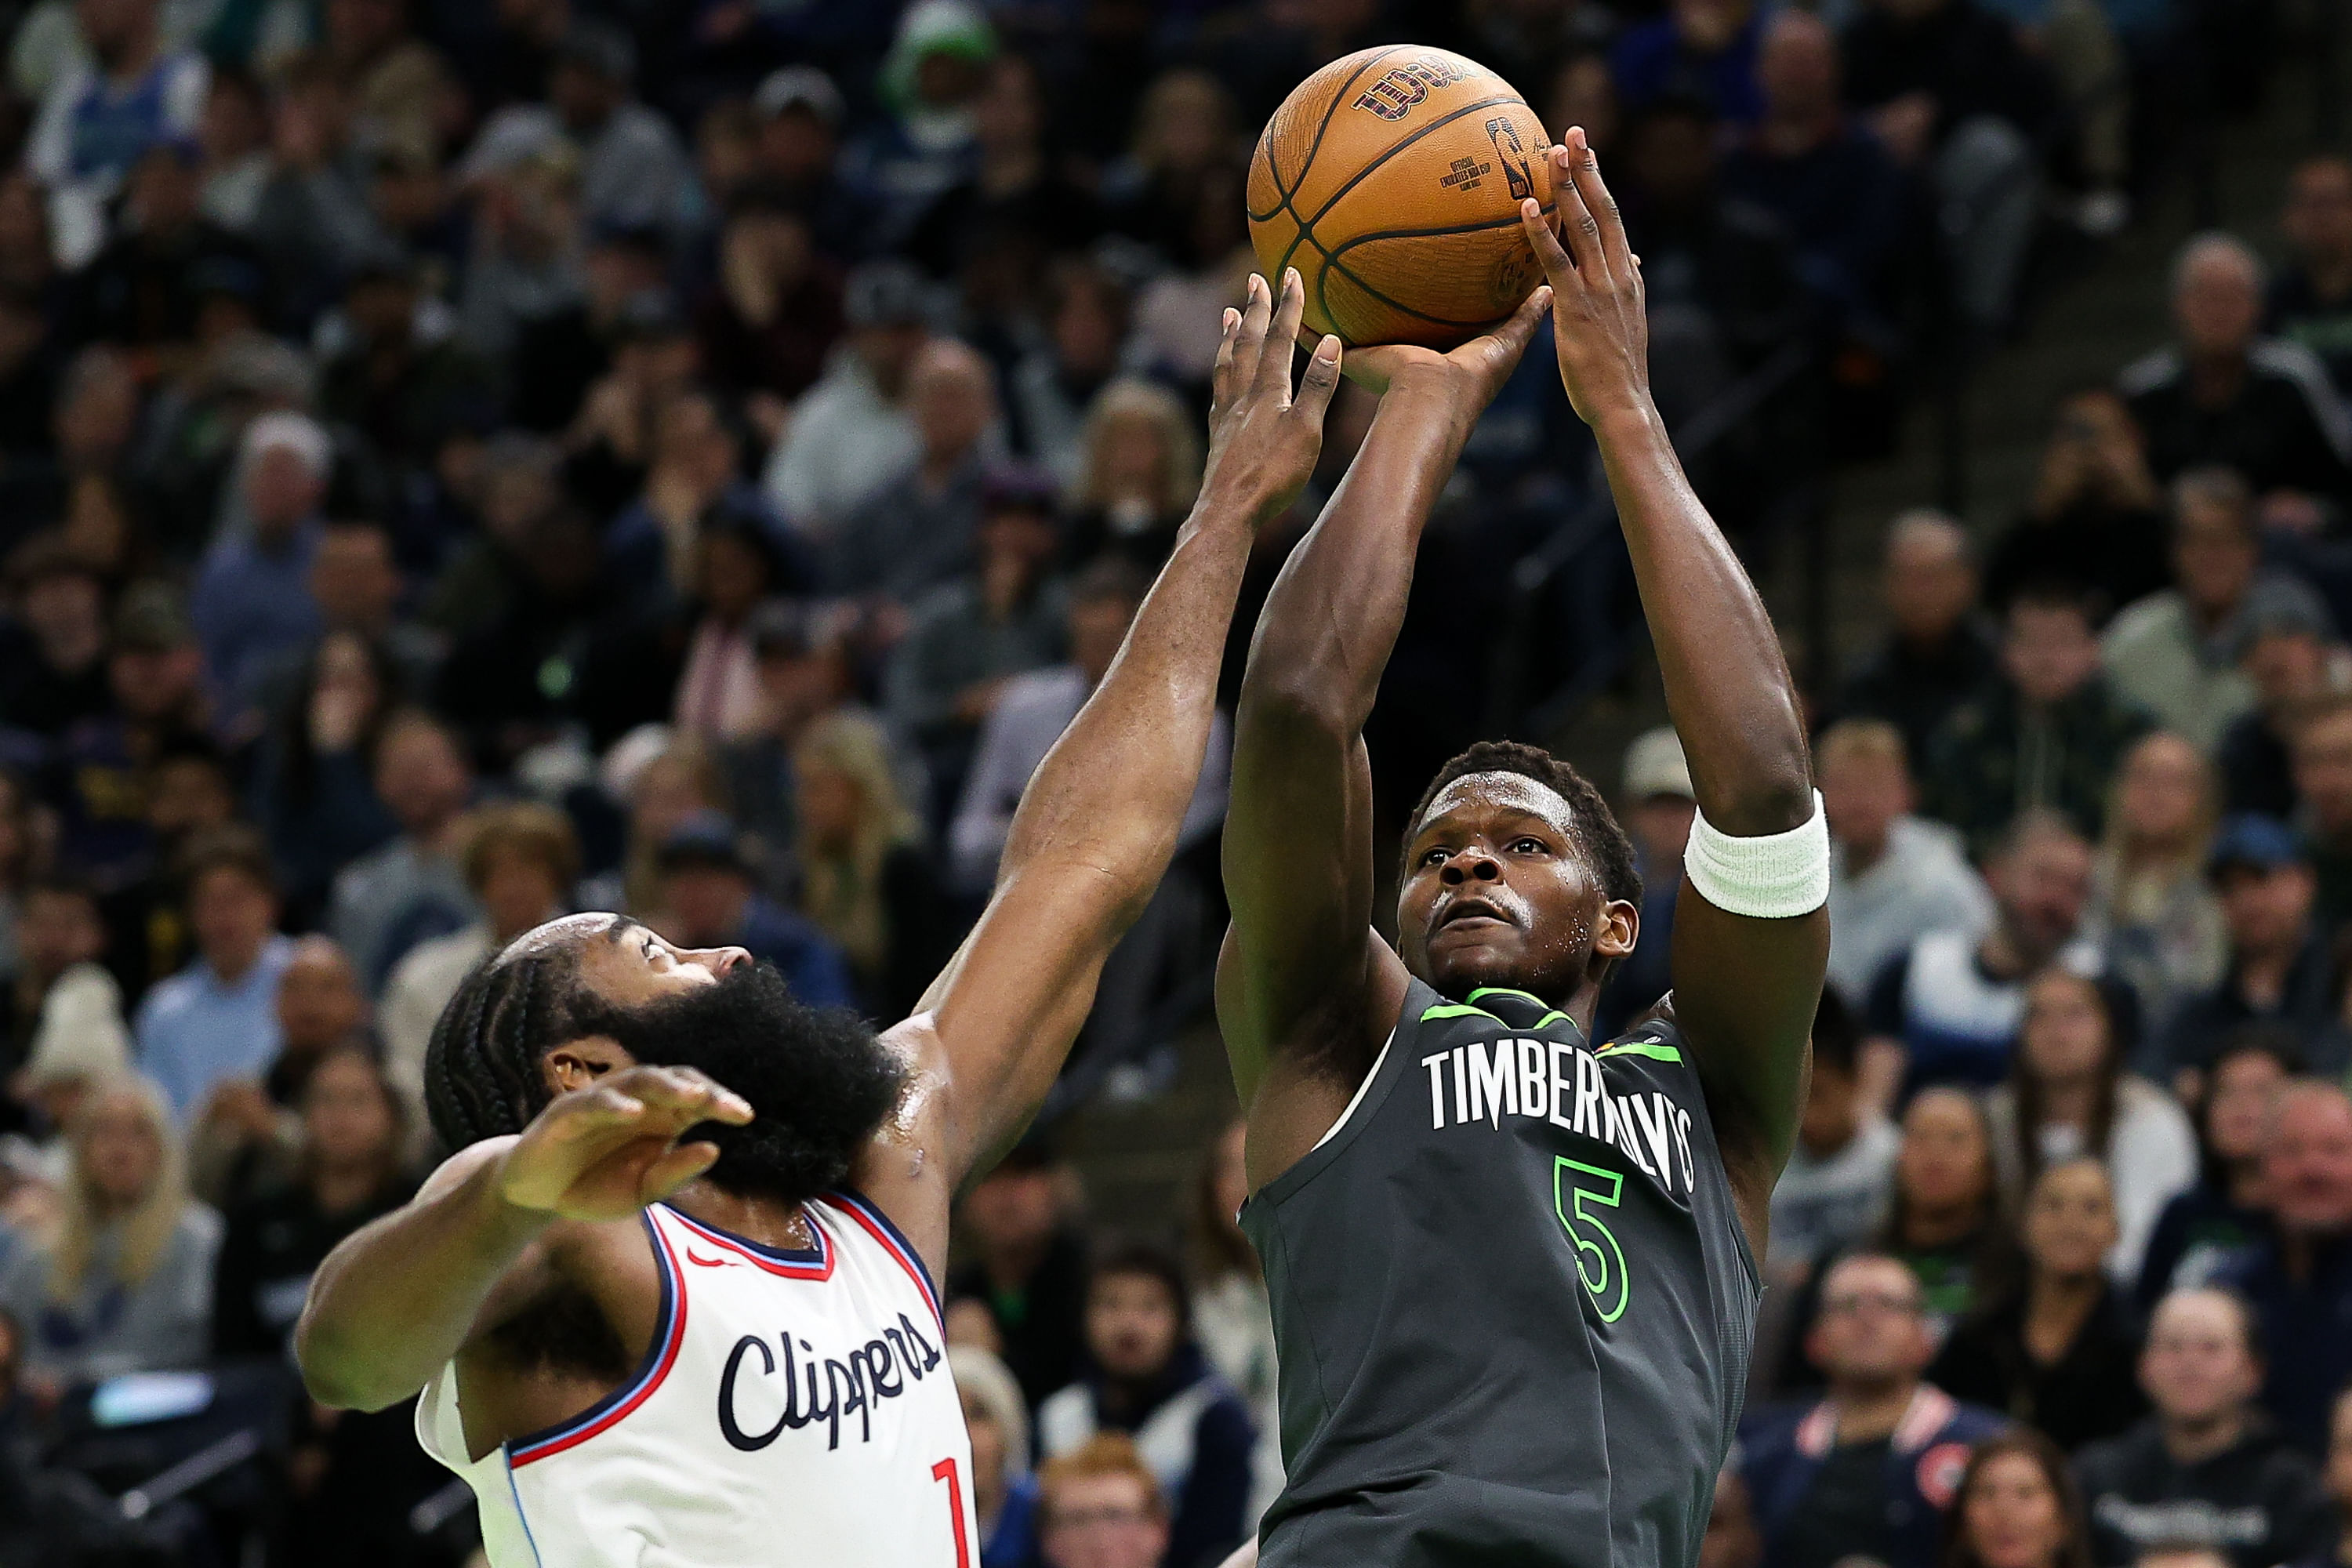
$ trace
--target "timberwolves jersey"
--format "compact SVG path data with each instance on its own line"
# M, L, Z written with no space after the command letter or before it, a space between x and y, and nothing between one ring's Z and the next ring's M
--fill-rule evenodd
M1688 1568L1696 1560L1744 1391L1759 1288L1694 1067L1671 1026L1653 1022L1595 1051L1570 1020L1523 993L1486 989L1453 1004L1415 980L1390 1039L1343 1119L1307 1158L1250 1198L1241 1217L1265 1264L1278 1343L1281 1437L1288 1480L1262 1529L1265 1568L1481 1568L1504 1561L1526 1568Z

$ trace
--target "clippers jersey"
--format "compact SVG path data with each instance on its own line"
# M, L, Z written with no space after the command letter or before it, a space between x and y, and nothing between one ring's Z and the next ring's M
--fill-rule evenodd
M1654 1019L1595 1050L1570 1019L1524 993L1483 989L1454 1004L1414 980L1393 1033L1339 1123L1297 1164L1250 1197L1240 1216L1264 1263L1276 1334L1285 1490L1265 1517L1264 1568L1691 1568L1741 1405L1759 1289L1697 1077L1672 1025Z
M417 1434L427 1453L467 1480L478 1500L485 1546L492 1568L783 1568L801 1563L835 1568L972 1568L978 1559L967 1432L947 1358L938 1299L922 1263L888 1219L859 1195L838 1192L804 1206L817 1245L803 1252L764 1247L655 1204L641 1216L662 1280L657 1325L644 1360L627 1383L570 1421L468 1460L453 1366L444 1368L417 1402Z

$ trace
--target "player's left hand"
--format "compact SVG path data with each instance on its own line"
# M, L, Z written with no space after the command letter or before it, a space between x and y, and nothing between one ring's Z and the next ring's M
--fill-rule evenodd
M1645 296L1639 261L1632 253L1619 209L1601 179L1597 161L1582 129L1570 130L1566 144L1550 148L1554 185L1567 238L1565 249L1532 197L1522 200L1520 213L1524 230L1551 284L1556 351L1564 384L1575 411L1590 426L1617 413L1652 414L1647 365Z
M1320 453L1323 418L1339 378L1340 342L1328 334L1316 342L1293 395L1290 346L1297 333L1304 305L1303 285L1296 269L1286 269L1278 297L1261 276L1250 276L1246 309L1225 310L1215 369L1203 495L1223 495L1243 506L1259 527L1286 512L1310 478Z
M1426 380L1458 400L1475 415L1494 400L1516 368L1544 314L1551 306L1551 289L1539 285L1510 317L1494 330L1446 353L1414 345L1388 343L1352 350L1343 363L1343 374L1374 393L1384 394L1400 381Z

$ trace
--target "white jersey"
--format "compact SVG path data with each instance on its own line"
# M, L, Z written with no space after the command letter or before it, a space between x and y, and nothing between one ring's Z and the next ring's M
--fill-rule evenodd
M841 1568L974 1568L978 1557L968 1437L948 1363L938 1297L919 1257L884 1215L857 1195L840 1192L805 1205L816 1246L799 1252L761 1247L656 1204L643 1216L663 1281L658 1323L643 1363L625 1384L570 1421L468 1460L453 1366L444 1368L418 1400L416 1427L425 1449L471 1484L491 1568L788 1568L798 1563Z

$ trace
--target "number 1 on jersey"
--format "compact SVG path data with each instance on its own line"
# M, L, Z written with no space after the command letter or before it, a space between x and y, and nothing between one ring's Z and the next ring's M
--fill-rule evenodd
M1555 1166L1555 1194L1558 1216L1576 1247L1579 1274L1604 1323L1613 1323L1625 1310L1629 1291L1624 1254L1607 1223L1591 1209L1620 1207L1623 1174L1557 1155Z
M971 1548L966 1532L959 1468L956 1459L950 1457L934 1463L930 1472L935 1480L945 1480L948 1489L948 1498L955 1542L957 1568L971 1568Z

